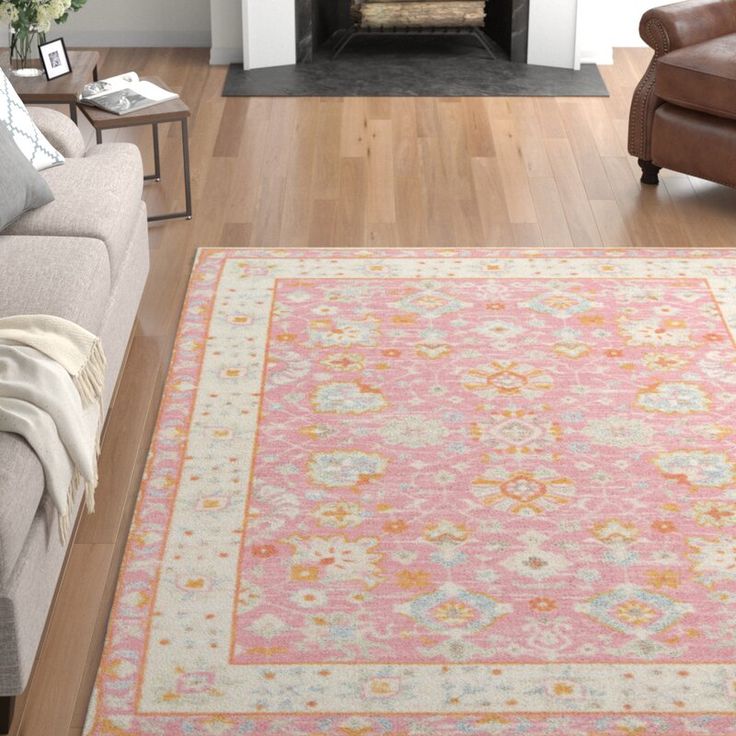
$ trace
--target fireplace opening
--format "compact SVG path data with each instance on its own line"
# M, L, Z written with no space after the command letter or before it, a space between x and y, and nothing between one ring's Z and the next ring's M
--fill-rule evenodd
M328 47L334 48L341 37L354 23L354 19L351 15L351 0L295 0L296 24L296 56L299 63L312 61L319 50ZM529 7L530 0L487 0L485 7L485 22L483 30L495 43L495 55L517 62L527 62Z

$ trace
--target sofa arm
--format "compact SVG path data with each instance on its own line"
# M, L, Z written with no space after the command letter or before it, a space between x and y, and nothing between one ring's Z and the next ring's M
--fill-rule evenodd
M703 42L717 37L736 32L736 0L685 0L685 1L654 8L643 14L639 29L641 38L655 51L655 56L660 56L673 50Z
M57 111L43 107L29 106L28 111L37 126L48 140L64 157L75 158L83 157L85 152L85 145L83 137L77 126L65 115Z

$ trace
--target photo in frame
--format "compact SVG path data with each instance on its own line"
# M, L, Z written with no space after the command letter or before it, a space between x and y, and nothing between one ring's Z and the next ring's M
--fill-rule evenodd
M67 50L63 38L59 38L39 45L39 53L47 80L52 80L71 73L72 69Z

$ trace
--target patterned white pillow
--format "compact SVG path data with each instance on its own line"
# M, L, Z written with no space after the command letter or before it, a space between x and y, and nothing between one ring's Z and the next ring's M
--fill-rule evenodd
M25 106L1 69L0 72L0 121L4 123L12 135L16 144L36 170L41 170L64 163L64 158L49 142L32 120Z

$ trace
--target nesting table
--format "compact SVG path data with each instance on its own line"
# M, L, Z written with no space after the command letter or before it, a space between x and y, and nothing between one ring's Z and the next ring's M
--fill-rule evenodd
M71 119L77 123L77 102L78 94L86 84L98 80L98 72L99 54L95 51L68 51L72 71L71 73L50 81L43 75L35 77L21 77L8 74L11 84L25 104L39 104L48 105L53 104L68 105ZM9 52L5 50L0 53L0 65L5 71L10 65Z
M147 217L149 222L180 218L192 219L192 205L189 144L188 122L191 112L180 97L151 107L121 115L116 115L88 105L79 106L86 118L95 130L97 143L101 143L103 131L108 130L148 125L152 126L154 165L154 173L144 176L145 180L161 181L160 147L159 142L159 124L174 122L180 122L184 176L185 210L166 214L159 214ZM163 88L168 89L163 81L155 77L145 77L144 80L151 82Z
M159 125L172 122L180 123L181 131L184 179L185 210L176 212L149 216L149 222L180 218L192 219L192 205L188 123L191 113L186 104L179 98L121 116L106 112L94 107L78 104L78 96L84 86L92 81L98 81L99 54L95 51L68 51L73 72L54 80L47 80L44 74L38 77L10 77L12 85L25 104L68 105L70 118L77 124L79 108L94 128L97 142L101 144L103 131L115 129L148 125L152 126L154 165L154 173L144 176L145 180L161 181L161 170L159 136ZM7 50L0 52L0 68L9 69L9 54ZM157 77L146 77L145 80L167 89L167 85Z

